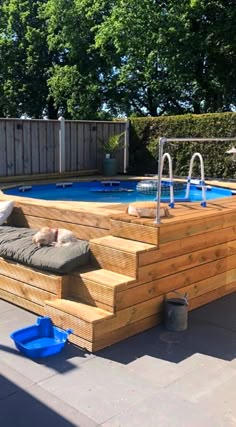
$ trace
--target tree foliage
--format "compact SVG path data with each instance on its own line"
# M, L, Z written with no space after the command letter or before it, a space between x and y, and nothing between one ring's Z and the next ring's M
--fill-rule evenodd
M39 16L39 8L43 2L42 1L28 0L21 1L17 0L5 0L0 3L0 107L0 112L2 116L20 116L25 113L33 117L41 117L45 109L52 113L52 103L48 96L47 80L51 59L47 45L47 33L45 23Z
M57 0L1 0L0 5L0 114L7 116L18 116L25 112L32 117L41 117L45 112L51 117L56 117L57 110L63 110L65 117L72 118L94 119L120 115L135 116L215 112L232 111L236 104L236 34L234 30L236 19L236 10L234 0Z

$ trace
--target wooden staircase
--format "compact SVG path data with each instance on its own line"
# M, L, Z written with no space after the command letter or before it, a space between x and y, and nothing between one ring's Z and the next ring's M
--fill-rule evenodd
M87 271L75 273L68 276L63 293L64 298L45 301L45 315L50 316L56 325L65 329L69 328L73 329L73 333L70 337L70 341L90 351L95 351L121 340L157 323L157 317L147 322L141 321L140 316L135 316L135 309L130 307L120 311L117 308L117 302L120 298L119 293L123 290L133 286L138 280L138 264L140 255L157 248L153 245L119 237L109 235L99 238L90 240L91 258L92 264L94 268Z

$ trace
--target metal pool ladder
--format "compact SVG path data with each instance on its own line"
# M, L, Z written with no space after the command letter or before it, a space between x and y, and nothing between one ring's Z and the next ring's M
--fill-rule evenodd
M174 193L173 184L174 186L173 179L173 174L172 161L171 157L169 153L164 153L162 157L161 166L161 175L162 175L164 163L165 158L169 159L168 160L169 166L169 171L170 189L170 202L169 204L170 208L174 208Z
M198 157L200 161L201 175L201 179L199 183L200 186L201 184L202 190L202 200L201 205L202 207L206 207L206 189L205 182L204 169L204 165L202 156L199 152L195 152L197 153L194 153L190 161L189 174L188 173L186 192L186 199L188 199L190 190L191 180L192 173L193 163L196 157Z

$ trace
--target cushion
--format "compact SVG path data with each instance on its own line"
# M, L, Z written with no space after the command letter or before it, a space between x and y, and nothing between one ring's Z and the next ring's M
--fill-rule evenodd
M69 246L59 247L52 246L38 247L32 243L32 237L38 230L5 226L0 226L0 257L1 257L30 266L62 275L69 273L74 270L83 265L88 264L89 260L89 242L82 240L77 240L76 242L72 242Z
M14 205L14 201L0 201L0 225L2 225L7 219L10 215L13 209Z

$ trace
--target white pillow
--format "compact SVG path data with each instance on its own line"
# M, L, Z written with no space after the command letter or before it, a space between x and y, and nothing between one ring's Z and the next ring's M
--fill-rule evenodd
M0 201L0 225L2 225L7 219L10 215L13 209L14 205L14 201Z

